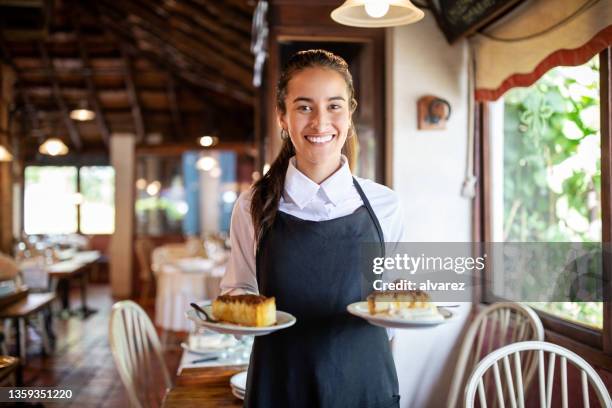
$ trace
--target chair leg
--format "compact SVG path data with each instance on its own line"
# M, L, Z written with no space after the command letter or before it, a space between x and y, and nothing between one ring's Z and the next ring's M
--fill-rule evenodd
M17 325L16 329L19 334L17 339L19 351L19 357L24 365L26 362L27 353L26 350L26 341L27 333L26 326L24 318L17 318Z
M36 322L37 328L40 333L42 341L42 354L46 356L51 354L52 350L49 336L47 331L44 313L42 310L36 317Z
M8 343L10 342L11 328L11 323L10 319L5 319L3 323L3 328L4 340L2 343L1 347L1 351L3 355L9 355L8 350Z

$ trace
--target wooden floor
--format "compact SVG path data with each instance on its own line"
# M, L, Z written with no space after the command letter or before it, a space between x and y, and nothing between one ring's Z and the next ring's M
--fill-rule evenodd
M128 406L127 398L113 361L108 342L108 325L111 307L113 303L108 285L90 284L88 294L88 306L99 311L84 320L79 317L72 317L66 320L55 319L55 330L57 337L57 346L53 356L45 357L40 356L40 342L34 333L29 334L27 367L24 371L24 386L40 386L67 387L72 389L74 394L70 403L45 403L41 405L32 404L32 406L60 407L102 407L115 408ZM165 353L166 359L171 375L175 374L180 358L180 335L168 336L168 344ZM74 308L80 305L77 291L71 294L71 307ZM154 309L150 306L145 308L151 317Z

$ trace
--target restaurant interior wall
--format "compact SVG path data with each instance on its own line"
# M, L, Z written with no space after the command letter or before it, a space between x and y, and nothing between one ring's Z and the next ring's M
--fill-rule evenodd
M467 143L467 44L461 40L450 47L436 25L434 17L428 12L423 20L417 24L389 29L387 36L387 99L388 113L387 122L389 151L392 162L393 189L398 192L404 208L408 227L408 240L415 242L468 242L471 238L471 200L463 198L460 194L465 172ZM455 356L470 307L466 304L459 309L459 319L435 330L398 330L394 344L394 356L399 376L402 407L439 407L439 395L446 395L456 361ZM446 130L417 131L417 99L424 94L435 94L447 99L454 108Z
M0 224L2 227L0 230L0 252L10 253L13 239L13 184L14 183L13 170L14 162L0 162ZM10 125L10 109L12 101L14 89L14 74L10 68L4 64L0 64L0 144L14 154L12 147L12 140L9 129Z

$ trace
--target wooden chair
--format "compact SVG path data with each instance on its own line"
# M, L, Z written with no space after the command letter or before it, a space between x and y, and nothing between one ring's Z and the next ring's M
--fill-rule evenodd
M109 332L110 345L114 360L122 381L126 389L131 405L135 407L159 406L161 402L158 394L161 385L164 391L171 388L172 384L164 358L162 354L159 338L151 321L144 310L135 302L127 300L118 302L113 307L111 313Z
M464 389L464 384L474 368L482 358L494 350L512 343L531 340L544 340L544 330L538 315L529 307L522 304L510 302L500 302L487 307L480 312L471 324L464 338L447 399L446 407L451 408L457 407L460 391ZM526 371L525 386L528 387L535 370L534 356L527 356L525 363Z
M553 393L556 356L559 356L561 399L562 408L567 408L569 403L568 398L568 384L567 361L580 370L580 387L576 383L576 388L580 388L584 407L590 407L589 383L597 397L601 407L612 407L612 401L604 383L596 372L586 361L576 354L560 346L550 343L539 341L528 341L508 345L493 352L484 358L476 367L468 381L465 393L464 402L466 408L473 408L477 391L478 391L480 407L487 408L487 400L496 402L501 407L506 406L504 401L509 401L512 408L525 408L525 389L522 382L523 378L521 360L521 353L532 353L537 355L539 407L551 407ZM492 369L494 379L487 384L484 378ZM545 365L545 353L549 353L547 369Z
M152 288L154 288L155 278L151 266L151 258L154 247L153 243L150 239L144 238L136 239L135 246L136 254L140 272L140 280L142 284L140 299L141 304L147 300Z

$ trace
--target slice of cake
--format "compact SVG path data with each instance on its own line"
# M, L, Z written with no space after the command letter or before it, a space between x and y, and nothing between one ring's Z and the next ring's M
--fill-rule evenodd
M413 291L393 291L373 292L367 297L369 313L372 315L379 314L402 317L408 319L443 319L436 306L430 302L430 297L426 292L418 290Z
M223 295L216 298L212 304L212 309L214 317L219 320L225 322L254 327L269 326L276 323L276 313L275 298L258 295L247 294L245 295Z

